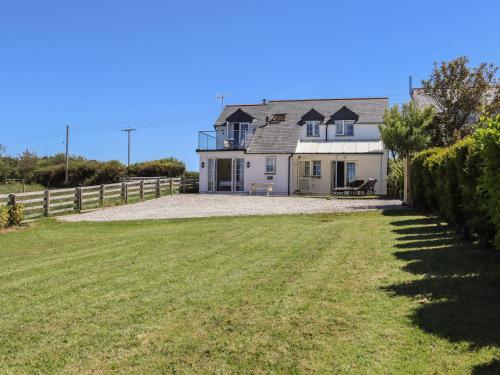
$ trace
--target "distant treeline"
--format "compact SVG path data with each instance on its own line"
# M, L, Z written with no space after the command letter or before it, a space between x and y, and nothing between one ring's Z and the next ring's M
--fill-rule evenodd
M184 175L186 171L185 163L172 157L132 164L128 167L116 160L102 162L95 160L90 160L80 156L71 156L69 160L69 182L65 184L65 175L66 163L64 154L57 154L53 156L38 157L35 153L26 151L17 157L4 156L0 157L0 184L9 179L22 179L27 183L38 183L50 188L80 186L113 183L119 182L122 177L129 176L152 177L156 176L177 177Z

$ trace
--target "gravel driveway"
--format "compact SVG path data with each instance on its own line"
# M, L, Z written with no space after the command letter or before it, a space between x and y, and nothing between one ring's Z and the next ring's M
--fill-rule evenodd
M312 213L348 212L352 211L401 208L401 201L392 199L328 199L291 196L261 196L209 194L188 194L182 195L167 196L134 204L111 207L84 213L59 217L58 219L64 221L103 221L182 218L218 216L257 215Z

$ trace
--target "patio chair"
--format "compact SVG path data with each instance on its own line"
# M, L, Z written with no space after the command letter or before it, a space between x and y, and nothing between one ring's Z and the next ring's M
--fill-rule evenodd
M374 190L376 182L377 184L377 179L369 179L370 183L370 185L367 191L367 194L374 195Z
M349 195L353 195L354 191L356 191L365 184L365 180L354 180L356 181L352 181L345 187L337 187L333 189L333 193L337 195L343 194L342 195L347 192Z
M359 185L351 188L351 195L367 195L371 185L371 179L367 179L369 180L363 180L362 184Z

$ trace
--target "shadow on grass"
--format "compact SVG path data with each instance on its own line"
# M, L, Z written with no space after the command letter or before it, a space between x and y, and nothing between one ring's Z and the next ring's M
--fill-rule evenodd
M421 279L389 286L383 289L394 295L405 296L429 302L422 304L418 304L411 318L414 324L423 330L454 342L468 342L472 349L487 346L500 347L500 259L494 251L481 250L471 243L461 241L440 222L432 218L411 218L420 213L409 211L385 212L394 219L391 223L393 232L400 236L397 239L395 257L407 263L402 267L406 272L425 276ZM494 361L478 366L473 370L473 374L500 373L500 361Z

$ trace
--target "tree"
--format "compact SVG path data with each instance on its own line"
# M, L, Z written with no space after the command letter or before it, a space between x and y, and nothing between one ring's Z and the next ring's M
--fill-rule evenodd
M0 157L2 157L6 150L5 146L1 144L0 145Z
M382 140L387 148L394 154L401 158L405 158L429 146L430 140L427 129L433 118L434 110L432 107L418 108L415 103L411 102L400 107L396 105L384 112L384 124L379 127Z
M403 190L404 204L411 204L412 200L409 194L409 171L410 159L413 154L426 148L430 142L430 137L427 131L429 124L431 124L434 114L434 108L429 106L420 109L413 101L400 107L396 105L384 112L384 124L379 127L381 134L381 138L387 148L399 158L405 159L404 164L405 165L404 172L403 186L391 186L396 190Z
M28 181L32 179L37 166L38 160L37 155L33 152L26 150L19 156L18 160L18 164L17 166L19 174L23 180Z
M493 64L482 63L473 69L468 66L469 61L468 57L460 57L448 62L435 63L432 73L428 80L422 80L423 94L428 97L436 107L437 112L433 122L428 129L432 139L432 143L437 146L450 145L469 134L473 131L471 116L479 114L485 110L492 111L492 108L485 108L486 106L497 105L500 91L500 85L497 84L496 75L498 68Z

